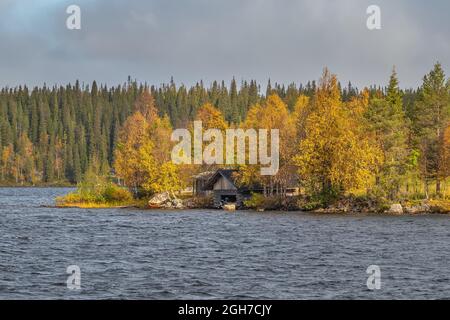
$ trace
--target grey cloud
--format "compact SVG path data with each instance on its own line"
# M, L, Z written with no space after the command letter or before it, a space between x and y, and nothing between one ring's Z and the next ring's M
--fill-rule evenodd
M422 77L438 59L450 73L449 19L450 3L445 0L427 1L349 0L332 1L322 0L215 0L153 0L149 1L89 0L70 1L62 0L41 0L39 5L29 5L29 0L3 1L0 5L0 71L0 84L12 86L19 84L65 83L76 79L114 84L123 82L128 75L153 84L165 82L172 76L179 82L191 84L197 81L230 80L232 76L245 79L255 78L264 84L268 78L282 83L301 82L318 78L324 66L328 66L344 83L350 80L359 86L386 83L393 65L397 66L402 87L419 86ZM82 10L82 31L70 31L65 28L65 8L72 3L78 3ZM369 31L365 26L367 6L376 2L382 9L382 31Z

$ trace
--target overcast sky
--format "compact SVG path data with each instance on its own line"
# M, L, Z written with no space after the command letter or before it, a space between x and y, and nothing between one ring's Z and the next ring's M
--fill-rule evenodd
M125 82L128 75L135 79L157 85L169 81L172 75L176 82L189 85L201 80L208 84L213 80L256 79L264 85L269 77L274 82L288 83L293 82L300 83L319 78L324 66L328 66L343 84L350 81L360 87L373 84L386 85L392 66L396 65L402 87L420 86L422 76L431 69L435 61L440 61L447 73L450 73L450 0L388 0L206 0L0 0L0 86L65 84L78 79L85 82L96 81L113 85ZM366 27L366 8L372 4L380 5L382 30L369 31ZM67 30L66 25L66 7L75 3L81 7L81 30Z

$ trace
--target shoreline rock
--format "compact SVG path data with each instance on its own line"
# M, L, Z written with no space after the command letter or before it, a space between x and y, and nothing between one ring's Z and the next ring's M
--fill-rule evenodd
M172 199L169 194L168 192L164 192L154 195L148 202L148 204L149 208L158 209L164 208L165 209L185 209L185 207L182 200L177 198Z
M223 206L223 210L228 211L236 211L236 205L234 204L224 204Z
M422 205L407 206L404 208L405 213L412 214L420 214L429 213L433 213L430 206L427 204L420 204Z
M170 200L170 196L168 192L162 192L164 193L159 193L153 196L148 202L149 207L159 207L163 205Z
M389 209L384 212L385 213L389 214L400 215L404 213L404 211L402 205L398 203L394 204L392 204Z

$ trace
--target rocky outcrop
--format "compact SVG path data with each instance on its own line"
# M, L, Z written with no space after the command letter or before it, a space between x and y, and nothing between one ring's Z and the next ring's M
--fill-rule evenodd
M430 205L426 204L415 205L411 206L405 206L403 211L409 214L418 214L429 213L431 212L431 208Z
M149 207L157 207L155 208L161 207L165 203L171 200L168 192L162 192L164 193L159 193L153 196L148 202Z
M180 199L174 199L168 202L169 206L169 208L179 209L183 209L184 208L183 201Z
M385 213L390 214L403 214L403 208L401 204L392 204L389 209L385 211Z
M167 192L162 192L164 193L159 193L153 196L148 202L148 206L151 208L155 208L174 209L181 209L185 208L181 199L174 198L174 199L171 198L169 193Z

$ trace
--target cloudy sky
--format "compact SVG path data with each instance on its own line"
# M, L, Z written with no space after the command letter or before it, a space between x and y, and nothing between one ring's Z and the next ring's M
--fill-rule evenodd
M0 86L64 84L78 79L85 82L96 81L113 85L126 82L127 76L156 85L168 81L172 75L176 82L189 85L201 79L209 84L212 80L255 79L265 84L268 78L281 83L302 82L318 78L324 66L328 66L344 84L349 81L359 86L386 83L393 65L396 65L402 88L420 85L422 76L429 71L435 61L439 61L450 75L450 0L369 0L144 0L0 0ZM366 8L372 4L380 5L382 30L369 31L366 26ZM81 7L81 30L66 29L67 8L71 3Z

